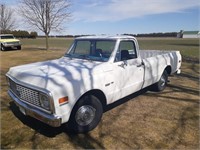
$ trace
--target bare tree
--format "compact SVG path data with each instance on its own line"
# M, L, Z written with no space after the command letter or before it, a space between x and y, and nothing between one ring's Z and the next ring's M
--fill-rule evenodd
M15 21L14 15L14 11L10 8L3 4L0 4L0 33L1 33L6 30L10 30L14 29L16 20Z
M22 0L20 1L22 10L21 8L19 11L22 17L24 17L25 21L30 25L33 27L35 27L44 33L46 37L46 48L48 51L49 47L48 37L51 31L60 31L65 20L69 19L71 15L70 10L69 12L70 5L70 1L68 0Z

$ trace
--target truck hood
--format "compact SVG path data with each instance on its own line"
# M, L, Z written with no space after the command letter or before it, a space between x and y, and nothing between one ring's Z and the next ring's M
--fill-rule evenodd
M59 84L63 84L63 82L69 81L73 82L73 80L76 81L80 81L84 78L91 77L91 75L95 75L100 73L112 69L110 68L105 68L105 62L97 62L85 60L77 59L73 59L64 57L59 59L48 61L35 63L19 66L13 67L8 71L7 75L14 78L19 81L27 84L32 85L50 90L53 90L48 88L51 88L55 86L55 85L59 86ZM54 86L51 85L53 84Z
M0 39L2 43L3 43L7 42L5 43L9 42L7 43L12 42L19 42L19 40L15 39Z

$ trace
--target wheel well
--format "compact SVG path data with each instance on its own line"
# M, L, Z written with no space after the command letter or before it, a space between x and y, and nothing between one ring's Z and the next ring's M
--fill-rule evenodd
M167 72L169 76L171 73L171 66L167 66L165 69Z
M106 98L104 93L100 90L96 89L89 91L85 93L85 94L80 97L82 97L86 95L93 95L98 98L101 103L102 103L103 109L105 109L105 107L107 104Z

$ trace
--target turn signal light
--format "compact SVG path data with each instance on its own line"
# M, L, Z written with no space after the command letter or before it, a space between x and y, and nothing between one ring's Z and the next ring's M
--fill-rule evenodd
M66 103L68 103L68 96L64 97L63 97L59 99L59 104L62 105Z

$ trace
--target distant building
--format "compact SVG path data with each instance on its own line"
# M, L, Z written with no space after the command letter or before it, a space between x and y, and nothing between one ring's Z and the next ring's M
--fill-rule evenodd
M200 38L200 32L198 31L183 31L182 34L182 38Z
M179 30L181 31L177 33L177 38L183 38L183 32L185 31L181 30Z

